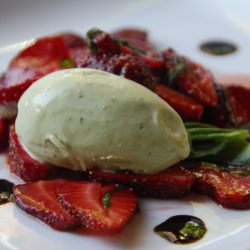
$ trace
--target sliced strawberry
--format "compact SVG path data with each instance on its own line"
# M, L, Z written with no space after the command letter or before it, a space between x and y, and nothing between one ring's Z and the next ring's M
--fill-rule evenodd
M153 91L169 104L173 109L175 109L184 120L193 121L197 121L201 119L203 112L203 106L200 104L191 99L172 89L171 89L165 85L161 84L156 84L153 89Z
M228 101L228 105L231 107L231 111L233 116L234 123L237 125L242 125L250 122L250 88L248 88L241 86L231 85L229 86L225 86L226 93Z
M39 39L33 44L22 51L12 60L3 77L0 84L0 104L12 101L18 101L22 93L35 81L43 76L48 74L54 71L64 68L62 62L65 60L72 60L75 54L76 49L82 48L86 45L82 38L76 35L68 33L57 35L56 36L46 37ZM69 66L74 68L74 62Z
M31 157L22 147L20 143L13 127L11 127L9 136L10 138L10 143L8 151L7 160L10 167L11 172L18 176L19 177L26 182L31 182L36 181L42 179L46 179L52 176L56 170L56 167L41 163L32 158Z
M33 82L37 80L39 78L32 78L34 79L30 79L26 80L19 85L15 85L7 87L0 88L0 104L4 105L10 102L16 102L20 99L21 95L25 92L25 90L29 88Z
M218 103L216 107L208 109L205 115L206 121L215 124L222 127L241 126L250 122L250 89L243 86L235 85L216 85L216 89L218 97Z
M150 88L156 83L156 78L150 67L139 57L135 55L131 54L116 54L112 55L108 54L93 54L80 67L85 67L97 69L105 71L130 79L139 83L146 86L146 87Z
M120 47L118 43L112 38L110 34L103 32L101 32L101 33L94 37L92 41L93 45L98 49L98 52L105 53L110 53L114 54L119 53L120 49Z
M237 209L250 209L250 179L246 177L242 176L235 176L225 171L221 171L216 168L203 164L194 170L196 178L195 183L195 190L202 194L208 195L214 199L218 203L225 207Z
M132 187L139 196L146 197L172 198L180 197L186 194L190 189L194 181L194 177L191 172L185 169L180 165L176 165L170 168L169 168L164 171L154 174L137 174L130 172L104 172L100 170L96 169L90 171L89 173L91 179L105 183L118 183L130 187Z
M0 151L5 150L8 146L9 131L9 127L10 121L5 119L1 117L0 118Z
M199 64L195 63L188 59L182 56L178 55L173 49L168 49L163 52L163 57L165 61L166 65L167 82L172 85L176 85L181 92L204 105L211 106L216 106L217 101L217 97L216 92L214 86L214 79L211 73Z
M141 54L138 54L139 57L144 60L145 63L153 70L163 70L165 65L165 63L163 59L158 56L153 56Z
M161 58L159 54L148 48L148 51L145 51L141 48L133 44L131 44L129 39L124 40L120 40L119 36L114 36L113 37L109 34L101 30L93 28L87 32L88 45L92 52L92 56L91 54L90 57L95 56L95 53L102 55L106 57L111 57L115 55L123 56L130 55L134 56L136 61L140 60L150 68L151 70L158 71L164 70L165 61ZM134 69L134 73L138 70ZM118 40L114 38L114 37L118 38ZM143 41L139 41L140 44ZM156 74L159 72L155 72ZM146 46L141 46L144 47Z
M148 33L144 30L136 28L122 28L112 33L113 36L119 39L124 39L128 40L131 39L146 42L148 39Z
M186 60L187 66L185 70L179 74L176 78L176 83L179 89L185 94L189 96L195 100L205 105L210 106L216 106L217 101L217 97L215 89L213 83L214 85L214 79L211 73L203 67L200 65L193 62L189 60Z
M127 41L132 45L146 51L152 51L153 49L151 44L149 43L148 38L148 33L144 30L136 28L122 28L112 33L112 37L113 36L118 39Z
M47 224L51 227L57 230L65 230L73 228L78 225L77 221L69 214L64 210L60 204L57 199L56 194L57 187L66 182L61 179L51 181L40 181L32 183L17 185L14 188L14 201L22 210Z
M65 210L69 212L73 216L80 220L81 223L87 228L95 232L100 232L103 234L110 234L119 233L128 223L134 214L137 207L137 199L132 190L130 189L120 189L113 185L110 185L102 187L100 183L84 182L71 182L59 186L57 190L58 199Z

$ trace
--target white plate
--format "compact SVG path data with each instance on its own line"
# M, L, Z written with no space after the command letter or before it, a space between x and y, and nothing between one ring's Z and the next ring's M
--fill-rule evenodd
M102 1L73 1L59 0L55 1L47 0L42 1L22 0L0 0L0 71L4 70L13 55L32 39L43 35L65 30L72 30L83 34L90 27L97 26L108 31L124 26L135 26L145 28L149 31L153 41L160 48L171 46L181 53L187 55L210 68L219 80L231 82L236 81L247 84L250 79L250 45L250 18L249 14L250 2L242 0L198 1L169 0L119 1L112 0ZM58 232L51 229L23 213L11 203L0 207L0 250L35 250L53 249L57 250L104 249L110 250L115 249L209 249L235 249L242 250L250 249L249 237L250 231L250 211L240 211L228 210L220 207L210 200L202 196L191 195L182 200L140 200L140 207L141 211L121 235L110 237L96 237L65 232ZM153 227L162 222L171 215L186 214L197 216L205 221L208 231L204 238L196 243L180 246L169 243L153 233ZM212 39L221 39L231 41L239 46L239 51L234 54L222 57L211 56L203 53L198 50L199 43ZM14 178L10 176L5 161L5 157L3 154L0 158L0 178L6 178L16 182Z

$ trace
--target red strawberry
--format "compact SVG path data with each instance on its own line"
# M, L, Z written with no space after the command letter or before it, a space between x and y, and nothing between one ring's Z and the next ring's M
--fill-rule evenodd
M150 88L156 83L156 79L150 67L140 58L134 55L130 54L116 54L112 55L100 54L92 54L84 64L80 67L85 67L97 69L112 73L132 80L137 82Z
M173 109L175 109L184 120L192 121L196 121L200 120L203 113L203 106L195 101L170 88L165 85L161 84L156 84L154 87L153 91L169 104Z
M180 90L181 91L195 100L205 105L210 106L216 106L217 101L217 97L215 89L213 83L214 85L214 79L211 73L200 65L186 59L187 66L185 70L179 74L176 78L176 84Z
M110 53L114 54L119 53L120 49L119 45L108 33L102 32L101 32L93 38L92 42L94 46L95 46L98 51L98 52L105 53Z
M250 179L246 177L242 176L235 176L225 171L220 170L216 168L203 164L194 171L196 177L195 184L195 188L199 193L207 195L211 197L220 204L225 207L237 209L250 209Z
M241 86L231 85L229 86L225 86L224 90L225 89L228 101L228 104L231 108L234 124L238 125L242 125L250 122L250 88L248 88Z
M139 41L146 42L148 39L148 35L146 31L141 29L133 28L124 28L117 30L111 34L118 39L130 40L131 39Z
M4 105L11 102L16 102L20 99L21 95L25 92L25 90L29 88L32 83L38 79L39 78L32 78L34 79L25 80L22 84L10 86L8 87L0 87L0 104L3 105ZM1 86L1 82L0 84Z
M58 201L56 195L56 191L57 187L66 182L61 179L50 181L40 181L32 183L17 185L14 188L14 201L22 210L47 224L51 227L57 230L63 230L70 229L78 225L75 219L64 210Z
M156 53L152 49L146 48L148 49L147 53L135 44L140 44L141 47L146 47L146 43L139 40L134 44L133 41L131 45L130 39L126 40L118 40L114 39L111 35L101 30L96 29L92 29L87 32L88 42L89 47L92 51L94 57L95 54L103 55L106 57L111 57L115 55L121 55L120 58L128 54L133 55L134 57L135 64L137 64L139 60L143 62L148 67L152 70L155 70L157 75L157 71L163 71L165 63L163 59ZM133 68L134 74L138 74L137 68ZM137 31L135 31L135 37ZM118 61L121 59L117 59ZM116 37L119 38L119 36ZM90 57L91 59L91 54Z
M112 33L113 36L117 39L124 40L128 41L131 45L146 51L153 51L152 45L149 43L148 39L148 35L146 31L144 30L133 28L123 28Z
M240 126L246 124L250 122L250 89L243 86L231 85L224 85L226 86L220 85L222 86L217 86L220 98L217 106L213 109L211 109L211 118L212 122L221 126Z
M1 151L6 149L8 145L9 131L9 120L7 120L5 119L0 117L0 151Z
M169 168L164 171L154 174L137 174L130 172L123 172L125 171L117 172L104 172L100 170L96 169L89 172L91 179L105 183L118 183L127 186L132 187L139 196L146 197L172 198L180 197L187 193L190 189L194 181L194 177L189 171L185 169L180 165L176 165L170 168Z
M83 48L85 44L81 37L73 34L67 33L63 34L39 39L33 44L22 51L12 60L6 72L1 81L0 88L0 103L3 104L7 102L13 101L17 101L25 90L35 81L43 76L60 69L65 68L65 64L64 61L70 62L71 64L67 63L66 67L75 67L74 62L71 62L73 58L75 54L75 50L79 48Z
M182 56L178 55L173 49L168 49L163 52L163 56L166 64L167 76L167 83L176 85L181 92L204 105L211 106L216 106L217 101L217 97L216 92L214 86L214 79L211 73L200 65L195 63L188 59Z
M41 163L32 158L31 157L22 147L15 132L13 127L11 127L10 132L10 143L7 157L11 172L18 176L19 177L26 182L30 182L37 181L37 180L49 178L55 172L56 168L56 167Z
M120 189L114 185L110 185L102 187L100 183L84 182L71 182L59 186L57 190L58 199L65 210L80 220L81 223L87 228L95 232L99 232L103 234L110 234L119 233L127 224L134 214L137 207L137 199L132 190L128 189Z

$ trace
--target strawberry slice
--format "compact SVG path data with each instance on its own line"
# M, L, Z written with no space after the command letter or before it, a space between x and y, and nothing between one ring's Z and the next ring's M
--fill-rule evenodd
M26 80L20 84L7 87L0 87L0 103L1 105L5 105L8 103L13 102L17 102L25 91L27 89L31 86L32 83L38 79L40 78L38 76L37 78L29 79ZM1 82L0 84L1 86Z
M35 81L43 76L48 74L54 71L62 69L62 68L75 67L75 63L73 61L76 49L82 48L86 45L82 38L74 34L66 33L57 35L36 40L36 42L19 53L11 62L4 76L2 77L0 85L0 104L4 104L11 101L18 101L23 92Z
M165 85L161 84L156 84L153 89L153 91L169 104L173 109L175 109L184 120L193 121L198 121L201 119L203 112L203 106L195 101L170 88Z
M97 54L111 57L114 55L119 55L122 57L128 55L133 55L135 58L135 66L138 60L142 61L148 67L152 70L154 70L156 74L164 70L165 61L161 58L159 54L148 48L148 51L145 51L139 47L129 43L130 39L126 40L117 40L109 34L101 30L93 28L87 32L87 37L88 45L91 51L92 51L92 55L90 55L90 58L97 53ZM134 74L137 74L137 69L134 69ZM146 46L140 45L144 48Z
M214 86L214 79L211 73L199 64L195 63L188 59L182 56L178 55L173 49L168 49L163 52L163 57L165 61L166 65L167 81L170 85L176 86L181 92L204 105L211 106L216 106L217 101L217 97L216 92Z
M233 117L234 124L238 125L242 125L250 122L250 88L242 87L244 86L228 85L230 86L225 86L224 90L225 89L228 101L228 105L230 106Z
M211 73L200 65L186 59L187 66L185 70L179 74L176 78L176 84L180 90L181 91L195 100L205 105L210 106L216 106L217 101L217 97L215 89L213 83L214 85L214 79Z
M118 183L125 186L132 187L135 191L137 195L144 197L170 198L175 198L180 197L186 194L190 189L194 181L194 177L191 172L185 169L180 165L176 165L170 168L169 168L164 171L154 174L137 174L130 172L126 171L116 172L104 172L98 169L91 170L89 173L91 179L104 183Z
M113 36L119 39L124 39L129 40L131 39L144 42L147 42L148 38L148 33L144 30L136 28L124 28L117 30L112 33Z
M116 38L116 39L125 40L129 42L132 45L143 50L148 51L152 51L154 50L153 47L148 40L148 33L144 30L136 28L122 28L112 33L112 36Z
M56 195L56 191L58 186L66 182L61 179L51 181L40 181L32 183L17 185L15 186L13 191L14 195L14 200L17 205L24 211L29 214L42 221L51 227L57 230L65 230L74 228L78 225L77 221L69 214L65 211L57 200Z
M41 163L31 157L22 147L15 132L13 125L10 129L10 135L9 133L10 140L9 144L10 143L8 151L7 159L11 172L18 176L19 177L26 182L30 182L37 181L37 180L50 178L54 173L56 171L56 167L46 164Z
M195 190L202 194L208 195L221 205L225 207L237 209L250 209L250 179L244 176L236 176L229 173L225 171L221 171L217 168L205 165L205 163L200 166L194 170L196 178L194 188L195 186Z
M155 83L157 79L154 74L150 67L139 57L135 55L131 54L113 54L115 55L107 54L93 54L80 66L83 67L92 68L112 73L137 82L140 84L144 85L150 89Z
M0 118L0 151L4 150L8 147L9 129L9 125L10 121L5 119L1 117Z
M66 211L79 220L86 228L95 232L99 232L102 234L110 234L119 233L128 223L134 214L137 207L137 199L132 190L130 189L120 189L119 187L112 185L104 186L102 187L100 183L84 182L73 182L60 185L57 190L58 200Z
M218 105L214 108L210 110L209 117L210 121L220 126L226 127L233 126L240 126L246 124L250 122L250 89L243 86L235 85L217 85L217 91L220 98L218 101Z

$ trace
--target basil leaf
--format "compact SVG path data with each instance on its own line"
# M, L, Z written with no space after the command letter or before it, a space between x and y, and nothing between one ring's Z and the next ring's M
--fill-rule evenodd
M138 54L146 54L145 51L141 49L130 44L130 42L126 40L117 40L117 42L128 47L129 48L135 53Z
M170 85L172 85L178 74L179 74L185 70L187 66L187 65L184 59L181 57L177 55L172 58L173 62L173 63L175 66L169 70L168 75L168 81Z
M75 67L76 65L73 61L69 59L64 59L66 60L62 60L60 63L60 67L62 68Z
M96 50L95 44L93 43L93 39L98 35L102 33L103 33L103 31L97 28L93 28L89 30L86 35L86 41L88 45L88 46L92 52L95 52Z
M188 132L190 138L191 144L190 142L191 151L189 159L202 159L207 160L211 162L216 162L236 164L250 164L250 145L248 141L250 137L249 131L247 129L235 128L231 129L219 128L208 124L198 123L185 123L185 126Z
M102 198L102 203L104 208L106 208L110 207L111 203L111 198L113 193L119 191L124 190L124 187L119 186L115 186L114 188L104 193L103 197Z
M207 231L205 227L193 220L194 221L188 221L183 228L179 231L182 236L186 238L199 239L203 237L206 232Z

